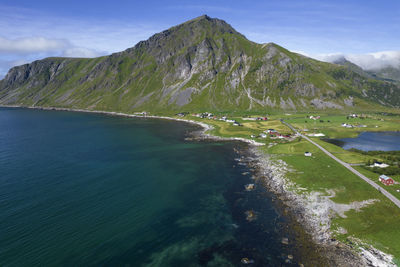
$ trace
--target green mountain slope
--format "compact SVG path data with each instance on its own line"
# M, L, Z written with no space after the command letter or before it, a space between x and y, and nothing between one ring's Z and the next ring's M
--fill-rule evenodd
M369 78L375 78L371 74L363 70L362 68L346 59L345 57L341 57L333 62L334 63L343 66L347 67L349 70L354 72L362 76Z
M293 109L302 110L331 108L335 109L356 108L365 109L370 107L383 105L393 107L400 107L400 88L392 83L371 79L344 67L311 59L291 52L273 43L259 44L249 41L224 21L206 16L201 16L157 34L122 52L103 57L90 59L70 58L49 58L13 68L0 83L0 104L36 106L50 106L131 112L144 110L153 111L192 110L190 111L217 110L226 111L249 110Z

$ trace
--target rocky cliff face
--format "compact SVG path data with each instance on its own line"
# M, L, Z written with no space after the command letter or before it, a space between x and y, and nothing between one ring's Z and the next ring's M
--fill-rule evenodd
M202 16L157 34L127 50L104 57L91 59L49 58L13 68L0 83L0 104L14 104L34 106L52 106L124 111L147 110L159 111L172 110L222 110L227 111L244 110L289 109L340 109L356 106L361 108L371 105L400 106L400 88L391 83L373 80L350 69L333 64L320 62L288 51L275 44L257 44L248 40L224 21L206 16Z

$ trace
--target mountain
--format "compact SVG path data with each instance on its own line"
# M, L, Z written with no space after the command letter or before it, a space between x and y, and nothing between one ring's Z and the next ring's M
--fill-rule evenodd
M295 109L299 110L322 109L343 109L352 108L367 109L384 106L393 107L400 106L400 87L392 83L373 79L366 75L336 64L324 63L289 51L273 43L259 44L250 41L224 21L204 15L159 33L127 50L107 56L95 58L48 58L12 68L0 83L0 105L49 106L130 112L142 110L160 112L180 110L195 111L236 111L247 110L256 111L278 109Z
M345 57L341 57L333 62L335 64L341 65L342 66L347 67L347 69L360 75L364 77L371 78L375 78L371 74L365 71L359 66L346 59Z
M369 74L376 78L379 78L387 80L392 81L400 82L400 66L396 67L388 66L378 70L368 71Z
M353 71L361 75L362 76L374 79L383 80L391 82L399 82L400 80L400 66L397 68L390 66L375 70L364 70L359 66L346 59L345 57L342 57L332 62L339 65L344 66Z

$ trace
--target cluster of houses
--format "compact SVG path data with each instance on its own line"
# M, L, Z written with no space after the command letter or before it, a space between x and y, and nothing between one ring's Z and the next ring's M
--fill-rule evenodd
M216 119L217 119L217 116L213 115L214 114L207 112L203 112L205 113L196 113L192 114L193 116L201 118Z
M277 131L274 129L270 129L266 130L258 136L262 138L267 138L268 136L272 139L287 139L291 137L291 136L289 133L288 135L282 134ZM253 135L250 137L254 138L257 136Z
M213 114L208 112L203 112L205 113L198 113L192 114L193 116L201 118L205 118L210 119L224 121L230 123L231 123L235 126L243 126L240 123L235 120L231 119L229 119L225 116L223 116L220 118Z

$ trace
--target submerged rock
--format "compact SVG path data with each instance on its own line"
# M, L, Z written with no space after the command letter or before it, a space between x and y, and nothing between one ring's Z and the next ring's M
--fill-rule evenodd
M247 258L242 258L241 261L241 263L246 264L250 264L254 263L254 260Z
M251 221L255 220L257 216L256 217L256 213L252 210L249 210L245 212L246 216L247 216L246 219L246 220Z

